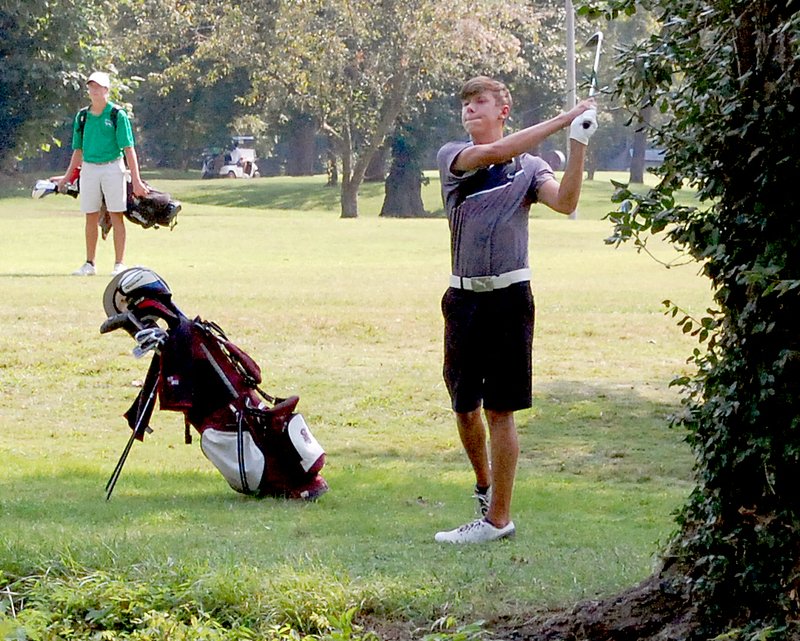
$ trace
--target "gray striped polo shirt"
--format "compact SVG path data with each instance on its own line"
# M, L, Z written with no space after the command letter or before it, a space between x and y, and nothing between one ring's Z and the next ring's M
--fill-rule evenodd
M442 195L450 226L452 271L453 275L469 277L496 275L528 267L528 221L530 205L536 201L537 190L542 183L555 177L552 170L542 158L524 154L504 165L494 165L461 174L455 173L451 169L456 157L472 142L451 142L444 145L436 156L441 179Z

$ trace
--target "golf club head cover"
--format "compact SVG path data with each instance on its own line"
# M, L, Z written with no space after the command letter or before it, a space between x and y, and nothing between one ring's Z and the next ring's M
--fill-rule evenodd
M597 118L597 114L595 109L589 109L578 116L573 120L570 126L570 139L575 140L584 145L588 145L589 140L598 127Z
M55 182L48 180L37 180L32 190L32 198L36 199L40 199L46 196L57 192L59 186Z

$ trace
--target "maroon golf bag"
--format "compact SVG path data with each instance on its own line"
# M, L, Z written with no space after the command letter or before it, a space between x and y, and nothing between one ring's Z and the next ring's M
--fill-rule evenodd
M201 449L234 490L245 494L314 500L327 491L328 485L319 473L325 462L325 453L301 415L295 412L300 397L276 398L261 390L261 370L252 358L230 341L217 324L199 318L189 319L172 303L170 289L153 270L136 267L124 271L110 282L104 294L104 307L108 317L101 327L101 334L123 328L138 342L133 353L138 356L153 351L152 360L141 391L125 415L132 433L106 489L109 498L133 443L144 438L157 398L161 409L182 412L185 419L186 443L192 443L191 426L199 433ZM164 321L168 327L164 330L158 321Z

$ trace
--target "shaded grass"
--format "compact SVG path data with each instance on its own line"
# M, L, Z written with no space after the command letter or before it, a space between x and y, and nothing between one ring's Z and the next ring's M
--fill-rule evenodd
M338 216L340 209L340 187L326 187L326 177L322 175L295 177L282 176L253 179L201 179L199 171L160 170L156 171L143 170L143 177L160 189L173 194L175 198L197 205L238 208L258 208L291 212L296 215L311 212L326 212ZM608 201L614 189L610 181L628 183L628 172L597 172L594 180L584 180L579 215L581 219L600 220L615 207ZM359 192L359 211L362 216L378 216L382 207L385 189L383 183L364 182ZM422 187L422 197L425 208L431 217L440 218L444 217L437 171L425 171L426 183ZM0 198L27 198L35 179L45 176L22 176L0 178ZM530 215L535 219L560 219L564 217L544 207L534 207ZM696 204L692 192L685 190L679 193L679 201L683 204ZM643 190L657 182L653 174L646 174L646 186L639 186Z
M522 452L515 501L516 540L479 549L443 548L432 544L432 533L471 517L470 480L441 380L441 321L438 307L449 267L447 226L445 220L382 220L373 213L354 221L340 221L336 210L309 207L303 211L195 204L213 188L237 193L258 186L247 198L272 205L289 196L272 193L270 181L157 181L187 203L175 231L129 228L129 262L149 265L168 280L179 308L217 322L263 366L268 392L301 394L300 408L330 457L324 472L333 490L314 505L236 496L195 446L183 446L181 416L164 412L153 417L154 434L136 446L110 503L101 491L127 436L122 418L148 365L131 357L128 335L99 336L106 276L84 279L64 276L81 262L83 219L67 197L0 199L0 280L5 302L0 308L0 459L0 568L10 577L55 570L68 576L107 572L123 581L202 582L241 600L243 583L258 603L240 604L283 621L353 606L384 619L431 621L450 613L465 621L498 616L515 617L623 588L644 577L672 527L671 515L691 489L691 457L680 435L664 427L678 400L668 381L683 370L693 344L663 316L660 301L668 296L689 309L705 309L709 295L695 268L665 270L628 247L612 250L602 244L609 225L586 216L576 221L535 217L530 227L537 310L534 407L518 415ZM109 272L113 257L108 241L100 249L99 271ZM307 601L299 587L316 578L331 589L309 588ZM581 212L601 208L588 191Z

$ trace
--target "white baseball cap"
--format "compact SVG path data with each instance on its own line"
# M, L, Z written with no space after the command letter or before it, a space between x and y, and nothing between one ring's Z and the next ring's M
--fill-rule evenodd
M89 76L87 80L87 84L91 82L95 82L99 85L105 88L110 88L110 78L108 73L95 71Z

